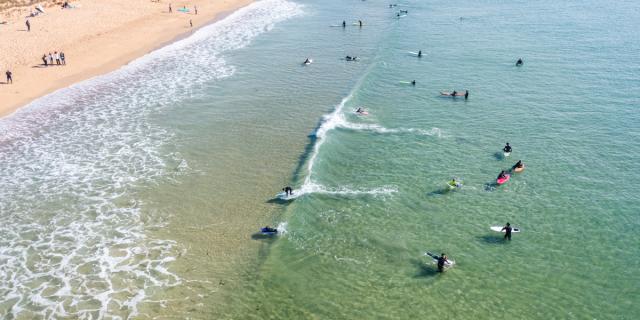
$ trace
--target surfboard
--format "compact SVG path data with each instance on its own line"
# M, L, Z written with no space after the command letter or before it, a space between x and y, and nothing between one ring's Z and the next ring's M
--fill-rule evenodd
M434 261L437 264L439 257L439 256L433 253L429 252L425 252L424 255L427 256L431 257ZM455 266L455 261L447 259L447 262L445 262L445 268L452 267L454 264Z
M503 229L503 226L491 226L490 229L497 232L501 232L503 233L507 231L501 229ZM520 228L512 227L512 233L518 233L522 230Z
M260 233L264 235L276 235L278 233L277 229L274 231L270 231L266 229L268 228L264 227L262 229L261 227Z
M331 25L328 27L342 27L342 25Z
M296 193L295 194L295 189L294 192L294 193L290 195L288 195L284 192L282 192L278 193L276 197L282 200L288 200L286 201L292 200L298 197L300 195Z
M454 189L463 187L462 186L462 182L458 180L456 180L456 184L452 184L452 181L449 181L447 184L448 187L453 190Z
M408 51L409 54L416 56L420 55L419 54L418 52Z
M308 65L314 62L313 61L312 59L308 59L310 60L307 62L303 62L304 65Z
M505 152L503 153L505 157L509 157L511 153L512 152Z
M365 110L364 110L360 112L358 112L357 110L353 112L357 115L365 116L370 114L369 113L369 112Z
M505 183L510 180L511 175L507 174L506 173L504 178L500 178L496 179L496 183L499 185L501 185Z
M413 82L407 81L399 81L399 83L406 84L410 84Z
M518 168L519 167L514 168L514 172L519 173L523 171L524 171L525 168L524 165L523 166Z
M442 91L440 93L441 96L452 96L452 92ZM463 92L456 92L456 97L460 96L464 96L466 94Z

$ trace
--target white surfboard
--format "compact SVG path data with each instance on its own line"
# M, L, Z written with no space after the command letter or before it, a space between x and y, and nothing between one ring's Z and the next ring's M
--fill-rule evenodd
M509 157L511 153L512 152L505 152L503 153L505 157Z
M491 226L490 229L497 232L507 232L503 230L504 226ZM521 229L516 227L512 227L512 233L518 233L522 230Z

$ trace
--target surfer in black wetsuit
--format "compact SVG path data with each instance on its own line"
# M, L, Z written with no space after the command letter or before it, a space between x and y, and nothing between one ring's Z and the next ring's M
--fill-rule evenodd
M506 223L506 224L502 229L501 231L505 231L505 234L504 239L511 241L512 226L511 228L510 223Z
M288 187L283 188L283 192L284 191L286 196L293 195L293 189L291 187L287 186Z
M457 93L458 92L454 90L451 94L452 97L456 97Z
M422 57L422 52L420 49L417 56L420 58Z
M346 26L346 21L343 20L342 25L343 28L347 27Z
M359 26L360 27L364 26L363 25L363 24L362 20L358 20Z
M503 151L506 153L508 153L512 152L512 148L509 144L508 142L507 142L504 148L503 147Z
M502 179L506 178L506 173L503 169L499 175L497 179Z
M464 96L465 100L467 100L469 95L469 91L467 90L466 89Z
M411 83L414 87L416 85L416 81L414 80L413 79Z
M275 233L277 233L277 229L276 228L272 228L268 226L264 226L266 227L262 228L262 232Z
M522 58L519 58L516 63L516 66L519 66L523 65L523 62Z
M439 257L437 262L438 272L443 272L444 270L445 263L448 261L446 256L445 253L442 253L440 257Z
M523 165L522 160L519 160L514 166L513 168L521 168L525 165Z
M307 58L304 62L304 64L308 64L311 63L311 62L309 58Z

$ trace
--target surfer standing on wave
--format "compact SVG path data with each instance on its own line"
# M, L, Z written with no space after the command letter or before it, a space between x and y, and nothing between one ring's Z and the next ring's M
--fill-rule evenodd
M293 189L290 187L288 186L282 189L285 193L285 196L288 196L293 195Z

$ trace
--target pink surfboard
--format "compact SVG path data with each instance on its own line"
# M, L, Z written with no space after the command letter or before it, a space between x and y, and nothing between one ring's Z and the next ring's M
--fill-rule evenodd
M497 184L500 185L504 184L505 183L509 180L511 176L509 174L505 174L505 177L503 178L498 178L496 181Z

